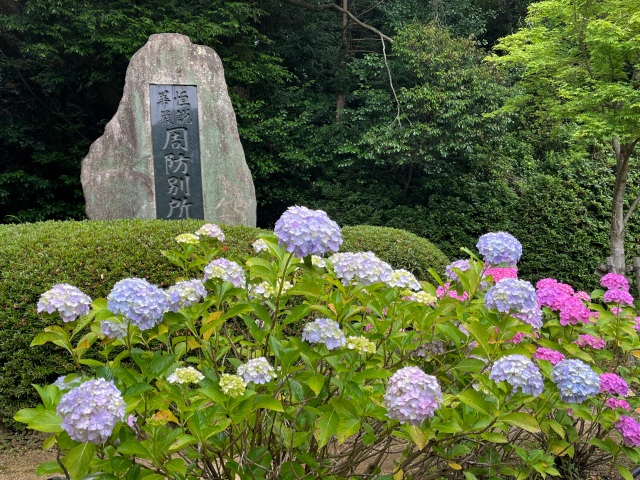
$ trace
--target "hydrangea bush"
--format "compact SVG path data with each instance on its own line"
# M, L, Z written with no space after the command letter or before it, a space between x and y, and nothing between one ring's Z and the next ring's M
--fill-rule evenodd
M635 416L638 369L629 358L640 357L639 325L625 278L604 276L601 289L589 295L551 278L532 283L519 279L516 264L523 252L520 243L507 232L483 235L477 245L482 259L473 254L448 266L446 284L432 271L434 282L418 281L409 271L395 270L370 252L337 252L342 240L339 227L322 212L292 206L277 223L275 234L255 240L255 256L247 259L225 258L223 229L211 224L176 240L176 250L161 252L185 273L166 291L141 279L122 279L105 299L91 300L74 287L59 285L44 293L38 308L45 315L62 319L33 339L34 347L51 341L69 352L79 371L45 386L36 386L43 405L19 411L14 418L36 430L51 433L44 446L57 448L57 459L41 465L37 473L77 479L182 480L231 478L276 479L522 479L573 474L586 479L591 468L605 464L632 478L620 461L639 462L640 426Z

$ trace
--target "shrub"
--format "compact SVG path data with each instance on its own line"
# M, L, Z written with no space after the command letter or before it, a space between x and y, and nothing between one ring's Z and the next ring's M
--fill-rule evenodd
M523 280L507 277L495 283L493 275L506 266L514 274L511 260L491 265L475 257L449 266L446 285L416 284L408 272L390 274L391 267L371 255L332 254L321 267L311 256L297 258L287 252L274 235L262 236L266 249L244 261L243 286L235 264L213 260L223 248L214 240L180 244L173 252L163 252L188 276L202 278L202 267L213 272L205 282L206 298L200 299L185 291L183 307L148 325L137 316L153 315L166 299L149 303L149 297L134 295L137 282L125 282L105 299L94 299L90 313L70 322L69 313L34 338L33 346L53 343L68 350L78 372L37 389L43 404L17 412L15 419L52 436L44 443L58 448L58 460L41 465L40 474L64 473L69 478L174 478L178 479L217 478L293 479L298 478L466 478L535 478L573 473L585 479L591 468L606 462L628 479L631 475L619 459L640 460L640 423L627 414L640 405L638 398L627 394L638 384L638 366L626 362L628 355L640 353L636 312L627 303L623 278L609 278L591 295L549 278L534 286ZM502 247L503 236L494 235L481 248L491 253ZM124 335L105 336L103 322L123 325ZM403 450L390 469L382 472L381 464L398 446ZM305 242L316 242L323 228L305 229ZM521 249L513 237L508 244Z
M29 350L29 345L35 334L51 322L36 314L36 305L41 294L56 283L70 283L94 298L105 297L118 280L128 277L140 277L164 288L172 284L182 271L157 252L176 245L174 239L178 234L197 231L203 221L165 221L119 220L115 221L50 222L14 225L0 225L0 273L0 413L0 419L10 423L15 411L36 401L31 384L43 384L54 380L59 375L72 372L73 366L60 350L49 346ZM427 269L432 267L442 270L447 261L446 257L429 242L414 235L400 230L365 226L344 228L345 242L343 248L372 250L383 258L424 278ZM225 256L241 260L253 252L251 244L262 230L237 226L226 226Z

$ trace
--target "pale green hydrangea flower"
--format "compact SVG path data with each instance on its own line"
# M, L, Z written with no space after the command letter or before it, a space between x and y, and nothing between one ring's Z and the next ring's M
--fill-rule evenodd
M168 382L174 384L176 383L183 384L197 383L205 377L197 370L190 366L188 367L180 367L175 370L167 379Z
M236 375L228 374L222 374L219 383L222 392L232 398L236 398L244 394L246 388L246 384L244 380L240 377Z
M420 303L431 305L437 300L435 296L427 292L423 291L417 291L419 292L412 293L409 298L411 300Z
M195 244L194 245L199 243L199 239L197 235L190 233L179 234L176 238L175 236L175 241L179 243L191 244Z
M376 349L375 344L364 336L351 336L347 338L347 345L346 343L348 349L355 350L360 353L375 353Z

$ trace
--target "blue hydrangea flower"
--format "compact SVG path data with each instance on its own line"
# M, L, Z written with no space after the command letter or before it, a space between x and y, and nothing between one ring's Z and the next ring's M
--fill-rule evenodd
M260 238L253 242L252 246L255 252L255 253L259 253L263 251L267 251L268 250L268 246L264 239Z
M403 288L408 288L412 290L417 291L421 289L421 286L415 277L412 273L404 269L399 269L397 270L393 270L390 280L387 283L389 286Z
M89 313L91 302L91 298L74 286L67 284L58 284L42 294L37 305L37 310L39 313L46 312L51 314L57 311L64 322L71 322Z
M445 272L447 278L451 281L459 281L458 274L454 270L454 268L462 272L467 271L471 268L470 263L468 259L461 259L453 262L446 267Z
M514 392L519 389L524 393L537 396L542 392L544 387L542 375L539 369L530 359L523 355L514 354L501 357L494 364L488 377L495 381L505 381L513 388Z
M182 308L186 308L192 306L206 297L206 290L201 280L195 279L191 280L181 281L167 289L166 293L168 298L169 305L168 310L172 312L177 312Z
M537 297L535 288L528 282L522 280L506 278L501 280L487 291L484 301L486 307L492 309L502 312L520 313L532 311L537 307Z
M273 379L277 376L274 368L269 363L265 357L260 357L253 359L244 364L239 366L237 370L237 374L242 377L245 383L265 384Z
M69 375L69 380L67 380L67 376L61 376L52 384L58 387L61 392L64 392L76 387L82 383L82 379L79 377L71 378L71 375Z
M196 231L195 234L198 238L202 237L215 238L221 242L224 242L225 236L223 232L219 226L215 224L205 224Z
M107 337L113 339L122 339L126 337L127 333L127 325L125 322L124 324L116 321L109 320L105 320L101 322L101 332Z
M322 256L326 253L337 252L342 242L342 233L336 222L332 221L323 210L313 210L300 206L292 206L287 209L276 223L274 229L279 245L298 258L302 258L308 255L317 255Z
M218 278L231 283L236 287L243 288L246 284L244 271L240 265L233 261L228 260L224 258L219 258L209 263L204 269L205 274L204 279L205 281L212 278Z
M348 285L354 282L358 282L363 285L366 286L379 282L387 283L392 279L393 270L390 265L376 257L374 253L370 252L346 252L332 255L329 260L333 265L335 273L344 285Z
M347 345L346 344L346 337L342 332L338 323L327 318L320 318L305 325L302 335L302 339L310 343L322 343L330 350Z
M163 314L167 311L168 303L166 293L158 287L149 283L146 280L137 278L127 278L116 283L107 298L107 303L109 310L115 314L121 314L126 317L129 321L143 331L153 328L162 318Z
M125 413L125 403L121 394L113 382L99 378L99 379L87 381L63 395L56 411L62 419L62 427L72 439L78 442L91 442L97 444L105 442L110 436L117 422L124 421Z
M557 385L560 395L561 400L567 403L581 403L590 397L597 395L600 391L600 376L591 369L589 365L577 359L568 359L560 362L555 365L552 371L552 380Z
M483 255L485 261L493 265L503 265L511 267L516 265L522 254L522 245L515 237L508 233L504 232L492 232L481 236L476 246L481 255Z
M389 380L388 386L384 396L385 407L387 408L387 414L390 419L395 419L401 422L407 422L412 425L418 425L427 418L432 417L442 401L442 393L436 377L428 375L417 367L412 366L399 369Z

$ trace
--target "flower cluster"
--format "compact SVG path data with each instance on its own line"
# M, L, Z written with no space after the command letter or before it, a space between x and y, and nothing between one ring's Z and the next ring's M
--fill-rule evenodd
M188 233L184 233L175 237L175 241L179 243L190 244L195 245L199 243L199 239L197 235L196 234Z
M424 291L419 291L414 293L413 293L407 297L407 299L415 302L424 304L432 306L437 299L436 297L429 293Z
M376 348L375 344L364 336L349 336L346 341L346 345L349 350L355 350L359 353L363 354L368 353L376 353Z
M461 272L468 271L471 267L469 260L461 259L462 260L457 260L453 262L446 267L445 272L447 279L451 281L459 281L459 277L456 271L457 270Z
M554 279L550 278L543 278L536 285L538 300L540 306L546 306L555 311L560 311L566 300L574 294L574 289L569 285L561 283Z
M468 293L466 292L459 294L456 289L451 286L450 281L441 286L437 286L436 293L437 298L443 298L445 295L452 298L462 301L466 301L468 298Z
M65 283L56 285L41 295L37 305L37 309L38 313L45 312L51 314L57 311L64 322L71 322L76 320L76 319L89 313L91 298L75 287Z
M589 324L592 313L583 303L581 299L574 295L566 298L560 308L560 324L564 326L571 324L572 325L578 324L580 322Z
M276 377L275 369L271 366L265 357L260 357L250 360L246 363L239 366L237 372L244 380L247 384L252 382L256 384L264 384L270 381Z
M515 237L508 233L504 232L492 232L481 236L476 246L481 255L483 255L485 261L493 265L502 265L512 267L516 265L522 254L522 245Z
M107 338L114 339L124 339L127 335L127 328L128 322L122 323L115 321L109 320L105 320L101 322L101 331Z
M600 393L604 393L615 394L622 396L626 396L629 390L628 383L622 378L616 374L612 373L604 373L600 375Z
M241 288L245 286L245 276L244 271L240 265L233 261L223 258L219 258L209 263L204 269L204 281L214 278L218 278L231 283L236 287Z
M171 374L167 378L168 383L176 384L174 383L182 384L186 384L197 383L201 380L204 379L204 375L193 367L190 366L186 367L179 367Z
M329 218L325 212L320 210L311 210L305 207L295 206L288 208L276 223L274 231L277 237L280 246L285 247L287 251L300 258L313 254L321 256L330 252L337 252L342 242L342 235L339 226Z
M179 282L168 289L166 293L168 298L169 305L168 310L173 312L177 312L182 308L190 307L206 297L206 290L201 280L195 279L193 280L187 280Z
M408 288L412 290L417 291L421 289L421 285L420 285L414 275L410 272L404 269L399 269L397 270L393 270L391 277L387 282L388 285L393 287Z
M600 391L600 380L599 375L592 370L589 366L580 360L572 359L568 359L560 362L553 367L552 374L552 379L558 388L561 400L567 403L581 403L591 396L597 395Z
M56 412L62 419L62 427L72 439L78 442L91 442L97 444L105 442L111 434L116 423L125 419L125 403L121 394L113 382L100 379L87 381L63 395L57 408Z
M205 224L196 231L195 234L198 238L203 237L215 238L221 242L224 242L225 236L223 232L219 226L215 224Z
M489 268L484 272L484 276L487 277L491 276L494 283L497 283L506 278L518 279L518 269L515 267L492 267L494 268Z
M372 252L347 252L332 255L329 260L333 265L336 276L346 285L356 282L366 286L379 282L388 283L391 279L393 272L391 266L381 260Z
M251 285L249 289L249 298L255 298L260 297L268 299L276 296L279 292L283 294L293 287L292 283L288 281L283 282L279 281L277 287L274 287L269 281L264 281L259 284L255 285ZM281 286L281 292L279 291Z
M122 314L133 324L144 331L152 328L160 321L163 315L168 310L168 302L166 293L156 286L151 284L144 279L134 278L127 278L116 283L107 298L107 304L110 311L115 314Z
M640 424L634 419L632 417L621 415L619 421L615 425L616 430L618 431L625 442L628 445L636 447L640 447Z
M613 303L621 305L633 305L633 298L629 292L629 285L628 281L624 275L613 273L608 273L602 277L600 283L603 287L608 289L604 295L604 301L607 303Z
M322 343L330 350L344 346L345 346L346 342L345 336L342 332L338 323L327 318L319 318L312 322L306 324L303 330L302 339L310 343Z
M259 239L255 241L254 241L252 245L253 248L255 253L259 253L263 251L267 251L268 250L268 246L264 239Z
M501 357L494 364L488 377L495 381L506 381L515 391L519 389L524 393L537 396L543 391L544 386L542 376L537 366L528 358L523 355L514 354Z
M52 384L58 387L61 392L64 392L78 386L82 381L80 377L70 378L67 381L67 376L61 376Z
M618 409L623 409L629 412L631 408L629 404L626 400L612 397L610 397L605 400L605 406L615 410Z
M536 306L533 309L518 313L514 313L513 316L530 325L535 329L539 329L543 326L542 317L542 312L540 308Z
M537 305L536 289L528 282L520 280L507 278L502 280L488 290L485 296L484 302L486 307L491 309L495 309L501 312L507 312L518 313L527 312L534 309Z
M390 419L395 419L401 422L407 422L412 425L418 425L428 417L432 417L439 406L442 398L441 390L436 377L426 374L416 366L409 366L399 370L389 379L389 383L384 396L385 407L387 408L387 414Z
M605 341L601 338L588 334L580 334L574 343L581 347L588 346L594 349L604 349L606 345Z
M244 394L246 388L246 384L244 380L240 377L236 375L228 374L222 374L220 378L219 385L223 393L229 397L236 398Z
M533 356L534 359L544 360L549 361L553 366L565 359L565 355L560 352L547 348L543 347L539 347L536 351Z

